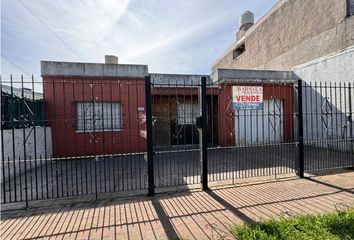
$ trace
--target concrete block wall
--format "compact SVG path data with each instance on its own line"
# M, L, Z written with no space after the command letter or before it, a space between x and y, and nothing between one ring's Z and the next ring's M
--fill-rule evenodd
M45 127L47 128L37 126L35 127L36 135L36 139L34 139L34 128L25 128L25 138L27 138L25 148L26 146L26 161L24 156L23 133L23 129L14 129L14 134L12 133L12 129L3 130L4 152L4 172L0 173L5 175L5 179L11 178L15 175L25 172L25 166L28 170L35 167L35 151L37 158L37 167L45 163L44 159L46 154L49 162L52 155L52 136L50 127ZM42 161L38 160L42 157ZM3 181L3 176L0 180ZM45 146L45 140L46 142L46 149Z

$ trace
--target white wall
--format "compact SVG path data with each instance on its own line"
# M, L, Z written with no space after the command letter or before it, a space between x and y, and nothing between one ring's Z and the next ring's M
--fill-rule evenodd
M313 61L297 66L293 68L294 73L302 79L307 82L312 81L323 82L328 81L346 83L354 83L354 45L344 51L337 53L332 54L322 58L317 59Z
M295 67L293 70L296 75L304 81L305 88L303 92L304 112L304 132L305 140L314 141L318 139L330 140L323 146L328 147L334 147L339 144L341 149L351 149L354 147L350 143L350 123L354 124L349 121L348 117L350 114L349 102L351 102L352 108L352 115L354 118L354 46L341 52L335 53L308 63ZM325 114L326 111L332 114ZM335 144L333 140L337 140Z
M44 128L44 127L37 126L35 129L36 137L36 141L34 138L34 128L16 129L9 129L3 130L4 161L5 165L4 169L5 171L5 178L11 177L15 174L19 173L21 167L21 172L24 172L25 168L24 154L23 131L25 131L26 145L26 165L27 169L34 167L35 151L37 155L37 166L39 166L45 161L39 161L40 158L44 159L46 153L49 159L52 155L52 139L51 128L49 127ZM46 149L45 146L45 140L46 142ZM14 132L14 138L12 137ZM29 160L31 157L32 161Z

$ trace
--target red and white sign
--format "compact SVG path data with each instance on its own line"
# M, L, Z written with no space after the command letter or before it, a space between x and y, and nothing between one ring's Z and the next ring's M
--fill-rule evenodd
M261 86L233 86L232 88L232 92L233 106L234 110L249 109L253 109L262 110L263 108L263 87Z

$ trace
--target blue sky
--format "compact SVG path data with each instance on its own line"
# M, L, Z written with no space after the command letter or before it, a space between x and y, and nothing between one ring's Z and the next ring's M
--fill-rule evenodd
M34 74L37 78L40 73L40 60L99 62L104 62L104 54L113 54L119 56L120 63L147 64L150 72L210 74L212 62L219 56L234 42L240 14L247 9L253 11L257 20L269 10L277 0L160 0L58 0L54 1L46 0L1 0L1 67L2 77L6 77L11 73L17 76L21 74ZM60 37L59 40L51 31ZM31 11L38 17L32 16Z

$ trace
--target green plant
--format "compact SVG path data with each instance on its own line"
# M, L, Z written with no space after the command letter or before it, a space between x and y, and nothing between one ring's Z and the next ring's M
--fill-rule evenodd
M342 211L337 211L333 213L314 216L315 215L303 215L292 218L282 218L279 220L270 220L243 227L239 226L233 227L232 232L236 239L272 240L325 240L354 239L354 208Z

